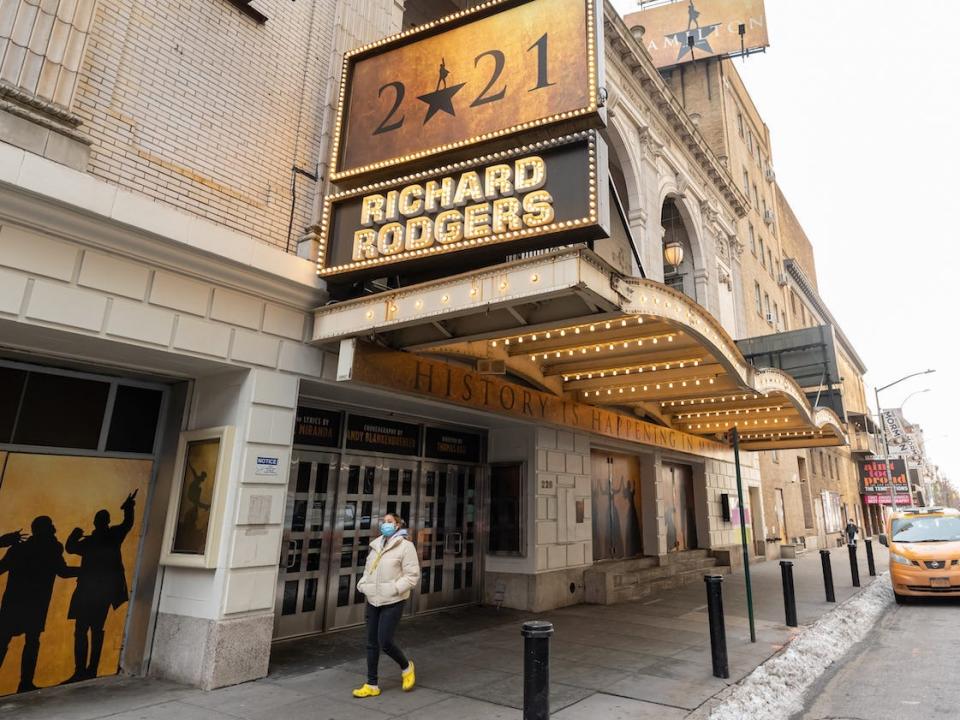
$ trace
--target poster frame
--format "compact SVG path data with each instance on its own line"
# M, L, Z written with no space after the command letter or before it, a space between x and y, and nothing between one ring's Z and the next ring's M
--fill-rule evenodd
M181 432L179 436L174 474L165 524L160 565L208 569L216 569L218 565L223 519L228 491L231 463L234 454L235 426L220 426ZM173 551L179 507L183 486L187 452L191 443L215 439L219 441L217 464L213 480L214 485L210 504L208 528L203 554L190 554Z

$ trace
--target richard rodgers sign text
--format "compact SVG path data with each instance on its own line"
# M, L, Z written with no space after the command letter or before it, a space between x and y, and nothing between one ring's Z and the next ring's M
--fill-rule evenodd
M481 165L466 163L446 167L443 173L426 172L402 178L392 185L382 183L331 196L326 200L321 225L319 268L320 275L375 275L398 271L401 264L426 263L438 256L456 252L458 260L450 271L460 270L497 252L501 256L516 249L572 242L598 226L597 177L598 140L591 130L558 141L546 141L489 156L490 161Z
M480 171L470 170L459 175L408 185L402 189L368 195L362 199L359 222L362 227L354 232L351 260L355 262L456 243L463 240L474 241L524 228L536 228L550 224L555 216L552 194L542 188L546 182L546 165L540 156L528 156L512 162L488 166Z

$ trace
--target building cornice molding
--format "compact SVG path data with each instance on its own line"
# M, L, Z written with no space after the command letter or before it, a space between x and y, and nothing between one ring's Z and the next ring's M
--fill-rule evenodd
M604 3L604 18L605 42L614 55L648 94L665 119L677 134L680 141L696 160L698 164L723 195L738 217L744 217L749 209L746 196L740 191L726 167L721 163L661 77L648 54L631 34L619 14L609 2Z
M42 189L30 187L33 183L9 182L0 177L0 220L25 227L35 232L48 234L92 248L245 292L306 312L324 302L326 295L324 283L315 278L312 263L225 228L153 201L148 197L129 192L25 152L23 162L48 163L77 183L74 194L89 202L88 189L95 195L101 190L109 201L96 209L84 207L57 193L63 179L59 177ZM200 236L192 243L163 232L164 216L182 221L181 229ZM114 217L123 202L129 202L128 215L139 203L144 213L135 219L137 226ZM0 144L0 152L11 147ZM6 159L7 153L1 152L0 159ZM145 217L151 210L155 217Z

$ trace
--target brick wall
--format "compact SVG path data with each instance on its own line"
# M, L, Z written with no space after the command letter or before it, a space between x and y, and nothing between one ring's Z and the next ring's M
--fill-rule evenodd
M291 208L291 166L316 169L334 27L335 3L268 0L260 3L269 19L261 25L224 0L167 0L145 3L132 0L102 0L98 3L72 109L84 122L83 129L93 142L89 170L96 175L280 247L286 247ZM299 177L293 225L295 234L308 223L313 203L313 182Z

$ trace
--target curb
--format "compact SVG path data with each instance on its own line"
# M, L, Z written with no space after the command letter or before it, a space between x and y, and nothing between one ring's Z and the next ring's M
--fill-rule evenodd
M833 663L864 638L867 632L893 602L893 594L889 581L889 572L884 572L859 593L843 602L796 635L777 653L736 684L722 691L687 717L691 720L783 720L802 710L804 696Z

